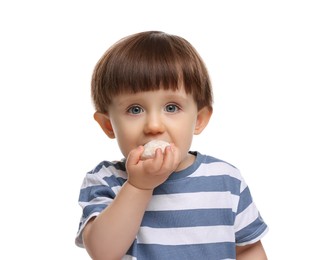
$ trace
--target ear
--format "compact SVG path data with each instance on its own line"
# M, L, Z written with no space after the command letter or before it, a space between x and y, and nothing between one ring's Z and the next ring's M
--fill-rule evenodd
M94 114L94 118L101 127L102 129L109 138L115 138L115 136L111 122L108 115L98 112L97 110Z
M194 133L195 135L199 135L205 128L207 126L212 114L213 110L212 108L205 106L200 110L198 111L196 123Z

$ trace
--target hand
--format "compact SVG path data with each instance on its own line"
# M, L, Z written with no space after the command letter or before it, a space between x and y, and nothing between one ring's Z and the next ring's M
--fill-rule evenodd
M144 150L143 146L140 146L130 152L126 162L126 167L128 175L128 183L132 185L137 188L144 190L152 190L164 182L168 178L171 173L175 171L180 162L180 154L178 149L171 143L171 146L166 147L163 155L161 149L156 149L154 158L150 159L142 160L140 159L141 155Z

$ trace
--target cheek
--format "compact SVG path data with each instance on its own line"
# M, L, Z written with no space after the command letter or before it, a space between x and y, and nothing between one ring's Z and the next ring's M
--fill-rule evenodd
M180 127L182 128L177 130L177 136L174 136L173 138L176 145L186 153L187 153L191 146L194 132L194 128L192 124L185 124Z
M132 142L134 134L133 128L131 128L122 123L118 120L114 120L112 126L113 124L113 130L119 147L123 155L126 157L131 149L132 145Z
M125 124L117 129L116 136L119 146L123 154L123 155L127 156L129 152L133 149L134 149L140 145L142 140L141 140L143 128L138 124L131 123L133 124Z
M183 128L182 126L183 131L181 131L180 138L180 143L183 147L185 149L189 150L191 146L194 133L195 129L195 122L194 122L189 121L188 124L184 124Z
M118 131L116 134L116 138L119 145L121 149L124 153L124 150L130 150L134 148L136 137L135 138L134 128L133 130L132 128L127 131L128 130Z
M132 130L129 129L133 129L126 123L128 122L127 120L123 120L122 117L115 117L111 119L112 125L112 127L114 131L114 133L117 139L123 139L128 137L128 135L132 133Z

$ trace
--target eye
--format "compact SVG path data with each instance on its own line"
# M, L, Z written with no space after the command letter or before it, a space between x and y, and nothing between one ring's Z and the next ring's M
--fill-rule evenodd
M171 113L177 112L180 108L176 105L174 104L168 104L167 106L166 104L165 111Z
M139 106L136 105L129 107L127 111L128 113L133 114L139 114L144 111L143 110L140 106Z

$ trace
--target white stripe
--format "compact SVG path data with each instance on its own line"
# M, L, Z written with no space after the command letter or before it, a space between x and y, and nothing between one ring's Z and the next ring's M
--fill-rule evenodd
M207 163L209 164L203 163L201 164L197 171L196 171L188 177L214 176L227 175L228 175L241 181L241 187L240 192L241 192L245 189L247 185L243 179L238 169L224 162L215 162L213 163Z
M239 197L228 192L196 192L194 193L183 193L179 194L159 195L154 195L149 205L148 206L147 211L155 211L178 210L199 209L222 208L231 208L234 213L237 208Z
M105 204L107 205L112 202L113 199L106 197L97 197L92 200L88 202L79 201L79 205L83 208L87 207L85 206L100 204Z
M100 185L106 185L107 187L107 181L106 183L102 177L95 174L88 174L84 180L82 184L81 189L82 189L93 186Z
M250 224L258 218L258 211L254 203L251 203L244 211L237 215L234 226L234 228L236 232L244 228Z
M103 179L106 177L110 177L113 175L117 178L121 178L126 179L127 177L126 172L121 170L116 169L114 166L109 166L107 169L104 165L99 171L93 174L87 174L87 175L82 184L81 188L85 188L91 186L102 185L106 185L107 187L107 182Z
M137 237L138 243L143 244L149 244L172 245L178 245L201 244L209 243L228 242L234 242L235 240L234 234L232 226L200 226L198 227L172 228L161 229L146 227L141 227L139 233Z
M240 243L235 244L238 246L243 246L256 243L256 242L261 240L267 233L268 231L268 226L264 231L264 232L259 235L259 236L252 240L246 242Z
M238 169L226 163L222 162L215 162L213 163L203 163L199 166L198 170L194 172L191 176L195 177L202 176L217 176L226 174L241 180L241 177Z

